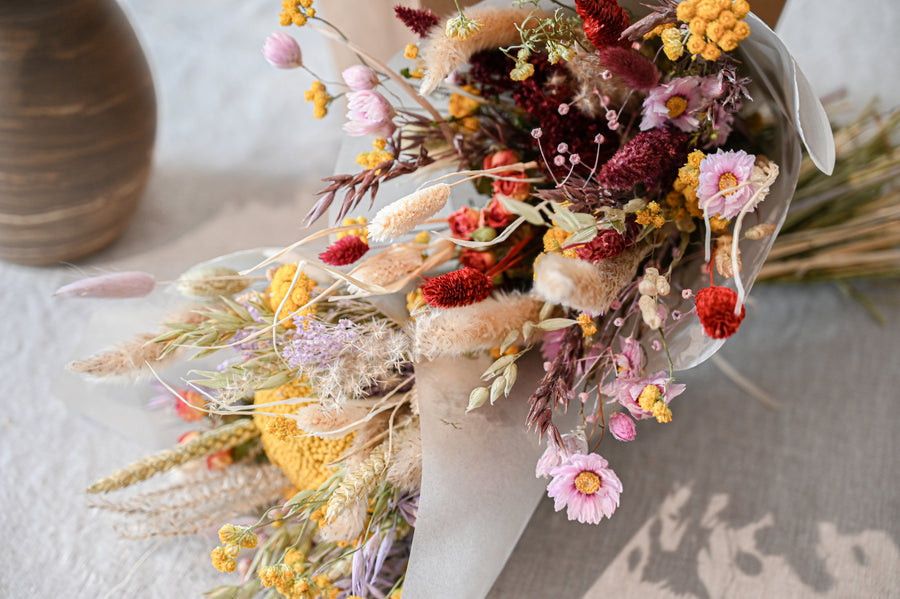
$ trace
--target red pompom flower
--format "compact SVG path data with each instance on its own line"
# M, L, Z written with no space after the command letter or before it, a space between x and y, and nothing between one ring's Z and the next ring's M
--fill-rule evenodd
M583 28L588 39L598 51L606 46L627 46L628 41L619 39L622 33L630 24L626 13L615 0L576 0L576 9L578 14L584 22Z
M711 286L697 292L695 301L698 316L706 334L713 339L724 339L729 337L737 331L746 313L745 307L741 305L741 311L739 315L735 314L735 307L737 300L737 293L730 288L719 286Z
M317 257L325 263L334 266L343 266L351 264L359 259L369 251L369 245L358 236L354 235L346 235L334 243L330 246Z
M493 285L488 275L473 268L465 267L459 270L454 271L426 280L422 287L424 300L431 306L441 308L449 308L465 306L479 302L487 298L493 290Z

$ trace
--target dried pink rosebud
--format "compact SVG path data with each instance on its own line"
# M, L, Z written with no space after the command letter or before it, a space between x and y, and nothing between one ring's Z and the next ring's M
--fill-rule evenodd
M374 70L364 65L354 65L342 71L342 77L350 89L354 91L371 90L380 83Z
M130 272L114 273L85 279L63 286L52 295L66 297L120 298L142 297L152 292L156 285L156 281L152 274L143 272L134 271Z
M302 56L300 47L297 41L289 35L279 31L271 34L267 39L262 49L262 53L265 59L273 66L280 69L290 69L297 68L302 66Z
M609 430L613 437L620 441L631 441L635 439L636 433L636 429L634 421L627 415L621 412L611 415L609 422Z

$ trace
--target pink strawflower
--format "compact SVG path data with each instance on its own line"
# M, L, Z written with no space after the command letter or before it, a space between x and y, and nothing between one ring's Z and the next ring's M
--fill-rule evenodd
M373 69L363 65L354 65L343 70L341 75L345 82L351 90L356 91L370 90L379 84L378 76Z
M617 412L610 417L609 424L609 430L613 437L620 441L634 441L636 434L636 429L634 421L630 417L623 413Z
M748 154L742 150L736 151L724 151L720 149L714 154L707 155L700 163L699 183L697 193L700 208L704 210L707 216L719 216L728 220L736 217L751 198L754 191L751 185L747 185L735 191L726 193L711 200L720 191L743 184L749 181L753 171L756 156ZM756 206L751 206L748 211L752 211Z
M573 454L562 464L552 469L549 475L553 477L547 487L549 497L554 498L554 509L559 512L566 505L568 520L577 520L582 523L598 524L604 516L610 518L619 504L620 494L623 490L622 483L613 471L608 468L608 461L596 454Z
M653 63L642 55L630 48L618 46L609 46L601 49L598 53L602 63L608 70L617 75L631 88L639 90L648 90L656 86L660 78L660 72Z
M642 110L643 118L639 128L643 131L660 127L668 123L685 132L691 133L700 127L699 115L706 111L711 102L721 96L724 90L724 86L717 76L700 77L688 76L675 79L652 89L644 101Z
M631 380L636 379L641 377L643 368L643 351L639 342L630 336L620 340L622 350L621 353L615 355L615 362L617 370L617 378Z
M562 435L563 445L561 449L556 443L552 435L548 437L548 445L542 456L538 461L536 466L535 477L549 477L551 470L561 465L568 457L578 454L587 454L588 450L588 444L583 431L578 431Z
M283 32L278 31L271 34L266 40L262 49L262 53L265 59L273 66L280 69L290 69L302 66L302 56L300 47L298 43L295 39Z
M363 90L347 93L348 103L347 121L343 128L345 132L352 136L372 135L385 138L390 137L396 128L392 121L395 111L388 101L378 92L370 90Z

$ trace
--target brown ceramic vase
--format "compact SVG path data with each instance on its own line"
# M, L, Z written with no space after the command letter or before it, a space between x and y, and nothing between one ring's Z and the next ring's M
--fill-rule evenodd
M115 0L0 0L0 259L30 265L50 264L77 259L107 246L122 233L136 207L148 177L156 128L156 102L150 70L131 26Z

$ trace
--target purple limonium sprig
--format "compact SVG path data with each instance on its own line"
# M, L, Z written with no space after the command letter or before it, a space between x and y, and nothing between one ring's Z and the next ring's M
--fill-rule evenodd
M337 325L331 325L306 315L295 318L296 329L292 330L290 336L283 347L283 355L290 366L296 368L310 364L323 364L333 361L346 351L353 351L354 345L359 337L359 333L354 327L353 322L347 319L341 319Z

